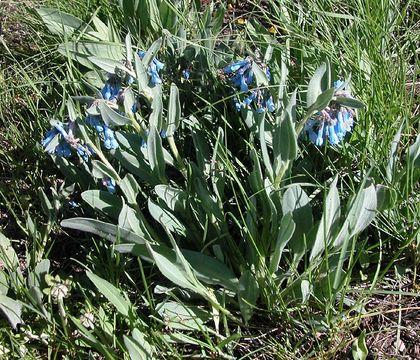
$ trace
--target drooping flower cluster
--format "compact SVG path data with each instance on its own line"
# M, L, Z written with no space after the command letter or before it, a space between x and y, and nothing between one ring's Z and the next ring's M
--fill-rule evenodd
M102 96L104 100L110 101L113 102L117 102L119 96L122 90L121 87L121 82L118 78L118 77L111 74L105 84L101 91Z
M114 131L108 127L105 123L102 122L100 116L96 116L90 115L86 117L86 123L95 129L99 136L102 136L104 140L103 143L105 148L109 150L114 149L114 150L118 148L118 143L116 139L115 138Z
M253 84L255 75L252 68L253 60L250 56L245 59L234 63L227 66L220 71L220 75L224 78L229 78L233 86L241 92L245 93L249 91L249 86ZM275 111L275 106L270 92L266 89L255 89L241 102L238 97L234 98L235 109L239 112L242 107L246 107L255 104L256 112L262 112L266 109L271 112ZM267 65L261 63L260 66L263 70L269 82L271 79L271 74Z
M330 144L334 145L338 144L342 140L343 140L346 134L351 131L354 123L354 111L334 101L333 101L324 109L316 113L312 118L308 120L304 127L304 130L307 134L311 142L318 146L323 144L326 138ZM334 94L335 96L351 98L350 92L344 89L344 82L340 81L336 81L333 86L337 89Z
M114 180L110 178L106 177L107 178L102 179L102 184L107 187L108 192L112 193L112 194L116 192L116 184L115 180Z
M150 83L154 86L162 83L162 80L159 75L159 71L163 69L165 65L160 61L154 57L152 61L150 63L147 70L150 79ZM139 50L138 55L141 59L143 59L146 53L145 51L140 51Z
M53 123L53 127L47 133L45 138L43 139L42 144L47 152L61 157L70 157L72 154L72 149L75 149L77 153L84 161L88 161L89 157L94 154L93 150L88 147L87 145L83 145L80 143L80 139L75 138L74 131L75 123L71 121L67 124L63 124L62 122L57 121Z

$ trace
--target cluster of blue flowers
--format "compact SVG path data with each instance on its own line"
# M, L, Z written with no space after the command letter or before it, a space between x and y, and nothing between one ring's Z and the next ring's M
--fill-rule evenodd
M185 68L187 69L183 69L182 72L182 77L186 80L188 80L190 78L191 72L189 68Z
M42 144L45 148L48 153L56 155L62 157L70 157L72 154L72 149L75 149L77 153L84 161L88 161L89 157L94 154L93 150L88 147L88 146L80 144L79 139L74 137L74 129L75 123L71 121L68 125L58 121L53 124L53 126L47 133L45 138L43 139ZM58 139L58 141L54 140Z
M116 192L116 184L115 180L107 177L102 180L102 184L107 187L107 190L112 194Z
M346 134L351 131L354 123L354 114L353 110L343 106L333 101L331 104L321 111L317 112L312 118L308 120L304 127L304 130L307 134L311 142L318 146L323 145L324 139L328 139L329 143L333 145L337 144L342 140L343 140ZM342 89L344 82L340 81L335 81L334 86L337 90L334 95L342 97L351 97L350 92Z
M94 151L89 147L80 143L80 139L75 138L75 133L76 123L72 121L67 124L59 122L55 122L42 141L42 145L48 153L63 157L70 157L74 148L79 156L80 155L83 160L87 162L90 156L94 155ZM101 91L102 99L115 105L122 104L124 97L124 91L122 85L123 82L130 84L135 80L130 76L124 79L117 75L109 74L107 79ZM85 120L85 123L93 128L102 139L104 147L109 150L113 150L117 149L119 145L115 137L114 131L104 123L100 115L88 115ZM165 67L163 63L154 57L148 68L148 72L150 83L153 86L163 83L158 73ZM116 192L116 184L113 179L105 178L102 181L103 185L107 187L108 191L112 193ZM133 113L138 110L138 104L134 103L132 109ZM138 54L141 59L145 56L145 52L141 50ZM189 71L185 69L184 77L189 79ZM166 138L166 132L162 131L161 136Z
M147 70L150 79L150 83L154 86L162 83L162 80L159 75L159 71L163 69L165 65L160 61L154 57L149 66ZM143 59L146 53L145 51L140 51L139 50L138 55L141 59Z
M101 92L103 99L108 101L117 102L119 96L122 91L121 87L121 83L117 77L113 75L111 75L105 83L104 87L102 88Z
M254 81L254 74L252 67L253 60L250 56L245 59L234 63L222 69L222 76L229 78L233 86L237 88L241 92L249 92L249 87ZM241 103L237 97L234 98L235 110L240 111L242 107L246 107L255 104L256 110L258 113L262 112L266 109L271 112L275 112L275 106L270 92L266 89L254 89ZM269 68L264 64L261 65L269 82L271 79L271 74Z
M118 148L118 143L115 138L114 131L111 129L104 123L100 121L100 116L95 116L89 115L86 119L86 123L95 129L98 134L98 135L103 136L104 140L103 143L105 148L109 150L114 149L114 150Z

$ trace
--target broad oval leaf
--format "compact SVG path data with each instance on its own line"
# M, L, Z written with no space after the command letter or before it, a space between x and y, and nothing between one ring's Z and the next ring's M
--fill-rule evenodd
M21 317L22 311L22 303L19 301L10 298L4 295L0 294L0 310L9 322L13 329L16 329L17 325L23 323L23 321Z
M115 306L115 307L120 314L124 316L128 316L131 304L125 297L121 295L121 293L114 285L91 272L87 272L86 275L93 283L102 295L105 296L110 303Z
M99 109L103 120L107 125L112 127L115 126L121 126L129 124L132 121L127 117L125 116L120 114L108 106L105 101L101 101L99 104Z
M90 205L93 209L101 211L107 215L114 219L118 219L119 214L121 210L123 203L121 197L110 193L108 191L98 190L90 190L84 191L81 195L82 199Z

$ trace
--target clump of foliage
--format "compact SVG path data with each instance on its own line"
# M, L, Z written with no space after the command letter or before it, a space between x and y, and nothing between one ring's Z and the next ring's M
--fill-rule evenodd
M224 358L235 358L239 338L251 323L283 318L302 332L334 333L352 313L363 313L363 305L354 294L354 275L372 235L370 226L379 212L388 210L398 202L389 183L403 187L410 198L419 176L419 138L408 148L406 160L409 172L397 171L397 148L392 148L385 179L367 167L351 174L339 167L343 157L354 151L348 142L362 139L363 128L351 138L351 129L363 126L363 103L351 95L351 80L337 75L345 72L335 58L317 52L299 76L293 66L298 53L289 39L274 36L256 19L249 19L241 29L223 28L227 14L224 6L200 8L198 2L120 1L120 10L126 26L119 29L113 21L104 22L94 14L88 23L59 10L42 7L37 11L49 30L63 40L57 50L66 57L70 80L63 88L62 105L50 117L51 128L41 143L65 178L65 182L51 190L52 202L42 189L39 196L49 223L40 232L30 220L28 228L44 249L65 202L79 216L63 219L59 225L75 237L95 235L82 245L88 248L85 263L79 263L88 277L51 276L51 262L32 252L27 275L17 268L17 256L4 236L0 261L5 265L1 309L14 329L23 322L19 292L30 300L25 306L47 327L59 323L61 333L55 339L71 355L88 348L107 358L155 358L165 355L176 356L173 344L188 346ZM353 353L362 358L366 353L363 333L354 344ZM25 332L29 340L42 341L42 335L33 335L29 325ZM76 291L83 296L75 307L68 299ZM284 351L293 352L294 345L284 344Z

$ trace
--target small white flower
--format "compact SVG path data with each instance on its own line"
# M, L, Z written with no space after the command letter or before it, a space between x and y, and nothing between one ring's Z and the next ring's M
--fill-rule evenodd
M10 350L4 346L2 345L0 345L0 359L2 359L4 355L5 355L10 352Z
M59 300L60 300L64 299L67 295L69 291L69 289L66 285L62 284L57 284L53 286L51 290L51 295L54 299Z
M88 328L94 329L94 315L90 312L85 312L80 318L80 320L83 326L84 326L87 328Z
M21 357L23 357L27 354L28 350L26 346L24 345L20 345L19 348L19 350L18 350Z

